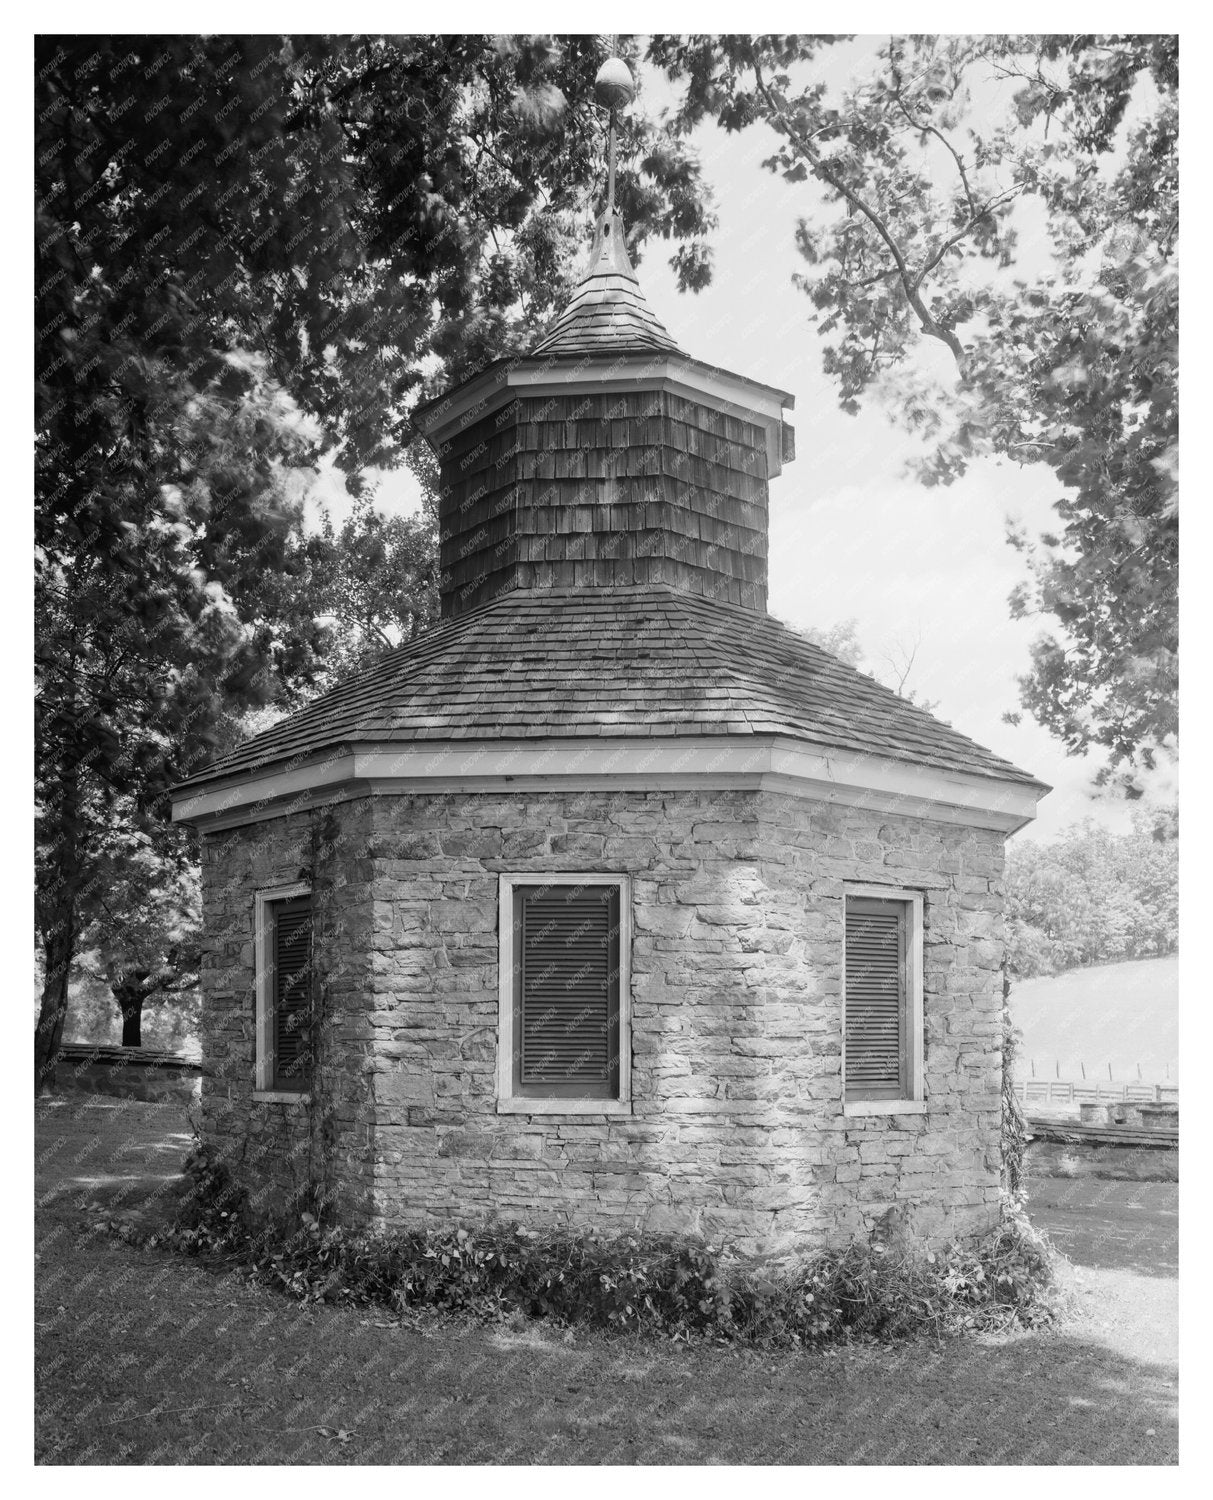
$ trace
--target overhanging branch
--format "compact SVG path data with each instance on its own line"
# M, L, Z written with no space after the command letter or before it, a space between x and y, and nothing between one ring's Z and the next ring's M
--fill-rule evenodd
M970 212L965 225L947 238L926 256L919 269L915 272L884 217L838 175L813 145L813 133L799 129L773 94L763 76L759 62L753 62L756 85L777 126L819 180L827 184L872 225L892 257L902 289L924 333L946 344L963 372L966 364L966 351L954 331L935 320L922 297L922 283L949 251L966 239L985 216L1023 190L1020 183L981 204L974 198L963 161L945 136L934 127L915 121L898 94L894 95L908 122L914 127L937 136L954 158Z

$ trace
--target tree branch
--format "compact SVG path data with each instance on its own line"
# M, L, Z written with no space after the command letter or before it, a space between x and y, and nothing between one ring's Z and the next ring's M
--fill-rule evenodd
M869 277L856 280L849 280L844 278L842 284L849 290L859 290L873 285L892 276L900 274L896 268L888 268Z
M944 241L922 266L915 279L915 286L920 285L922 281L939 263L947 252L970 234L980 219L1001 203L1006 201L1023 191L1024 184L1017 184L996 195L974 213L962 229Z
M899 69L893 64L895 81L894 96L902 113L912 128L933 135L942 143L954 160L961 180L969 210L971 221L976 219L979 215L962 157L943 133L934 125L916 120L906 104L902 93Z
M810 144L809 139L790 122L770 91L763 77L759 63L753 63L757 87L782 131L805 159L816 176L841 195L872 224L892 255L902 287L924 333L941 341L949 348L963 372L967 354L955 333L937 322L927 308L920 294L922 272L915 278L895 237L883 218L833 171ZM937 264L946 247L932 264ZM972 228L971 222L964 232Z
M869 374L874 374L877 364L880 339L884 328L885 320L881 320L876 326L871 349L868 358L868 366Z

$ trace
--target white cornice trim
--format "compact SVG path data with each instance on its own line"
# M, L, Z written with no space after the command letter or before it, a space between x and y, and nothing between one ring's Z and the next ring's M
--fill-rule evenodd
M520 392L539 394L556 390L570 395L625 393L640 390L665 390L764 427L769 477L778 476L782 467L783 393L680 355L655 353L650 360L590 358L571 363L505 365L470 381L414 419L427 440L434 448L510 401Z
M173 798L173 819L217 830L369 794L611 790L769 790L822 801L1012 832L1033 820L1044 786L931 767L853 751L826 749L778 736L690 737L419 743L348 748L326 758L179 791Z

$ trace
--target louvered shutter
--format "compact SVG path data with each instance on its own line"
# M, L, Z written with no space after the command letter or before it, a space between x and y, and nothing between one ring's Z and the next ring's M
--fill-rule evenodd
M517 887L515 894L515 965L516 1043L514 1063L515 1093L540 1097L619 1097L619 888L613 885Z
M905 1095L907 905L902 902L848 896L846 902L845 1007L845 1091L849 1100L899 1098Z
M275 903L273 910L273 981L274 1029L273 1088L280 1090L304 1090L309 1082L311 1063L311 987L310 981L312 924L309 898L303 898Z

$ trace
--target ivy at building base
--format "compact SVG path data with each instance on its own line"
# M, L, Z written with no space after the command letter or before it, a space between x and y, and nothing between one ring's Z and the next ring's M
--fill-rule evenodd
M1055 1320L1059 1307L1054 1252L1014 1198L1005 1197L1000 1224L980 1241L935 1252L900 1234L853 1243L842 1249L758 1262L688 1237L537 1230L503 1223L434 1230L367 1231L323 1222L301 1203L315 1201L308 1186L280 1215L258 1217L249 1195L211 1147L199 1143L186 1164L186 1185L170 1227L149 1233L116 1220L110 1226L124 1239L222 1263L303 1302L381 1307L398 1316L418 1307L495 1321L519 1315L557 1323L667 1339L772 1347L805 1347L869 1336L884 1340L1036 1328Z

